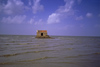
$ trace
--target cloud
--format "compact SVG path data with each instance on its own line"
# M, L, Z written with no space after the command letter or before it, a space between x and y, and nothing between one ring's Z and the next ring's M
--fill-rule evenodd
M94 15L92 13L88 13L87 12L86 17L90 18Z
M31 18L28 22L29 24L40 25L38 24L43 24L43 19L35 20L34 16L33 18Z
M32 10L33 13L36 14L38 11L42 11L44 8L43 5L40 4L40 0L33 0L33 3L32 3L32 0L28 0L28 4L29 4L29 6L25 5L24 2L22 0L7 0L7 3L3 3L4 2L0 3L0 13L4 13L5 15L16 15L16 14L20 14L26 11L25 10L29 10L29 9ZM33 4L33 5L32 5Z
M76 20L82 20L83 18L83 16L78 16L80 17L76 17Z
M74 14L74 9L73 11L72 7L74 3L74 0L63 0L65 1L65 5L64 6L60 6L59 9L55 10L57 11L55 12L50 15L49 16L47 20L47 24L58 23L62 20L60 19L63 19L69 16L75 15Z
M55 23L59 23L60 21L59 15L61 14L54 13L50 15L47 21L49 25L50 24Z
M23 12L24 8L24 3L20 0L8 0L6 5L5 3L3 8L4 12L5 13L9 15L12 14L18 14L22 12Z
M14 17L8 16L10 17L2 17L4 18L0 21L3 23L15 23L19 24L25 22L26 16L24 15L20 16L22 15L18 15Z
M43 24L43 21L44 20L40 19L34 23L36 25Z
M32 7L33 13L35 14L39 11L43 10L44 9L43 5L40 4L40 0L32 0L34 1L34 5Z
M34 23L34 21L35 23L34 18L32 18L27 22L30 24Z

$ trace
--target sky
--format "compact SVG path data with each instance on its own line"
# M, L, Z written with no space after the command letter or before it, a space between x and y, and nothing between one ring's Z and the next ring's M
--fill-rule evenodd
M47 30L49 35L64 36L100 36L100 0L0 0L0 34L17 35L36 35L36 30Z

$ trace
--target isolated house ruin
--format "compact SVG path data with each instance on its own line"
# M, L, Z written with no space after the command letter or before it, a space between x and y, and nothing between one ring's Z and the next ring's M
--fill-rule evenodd
M47 36L47 30L37 30L37 33L36 38L50 38L48 34Z

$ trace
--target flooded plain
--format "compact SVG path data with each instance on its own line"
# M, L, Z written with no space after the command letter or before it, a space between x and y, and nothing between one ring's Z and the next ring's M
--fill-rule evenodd
M100 67L100 37L95 37L79 36L52 36L53 39L38 39L34 37L36 36L26 35L0 35L0 67L32 67L86 67Z

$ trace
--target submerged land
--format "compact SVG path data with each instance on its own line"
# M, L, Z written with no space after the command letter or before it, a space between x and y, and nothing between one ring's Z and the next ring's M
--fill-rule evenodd
M91 67L98 67L100 66L99 61L100 63L100 37L77 36L50 36L55 39L39 39L34 37L36 36L30 35L0 35L0 67L23 67L21 66L27 67L27 66L31 67L35 66L33 67L84 67L82 66Z

